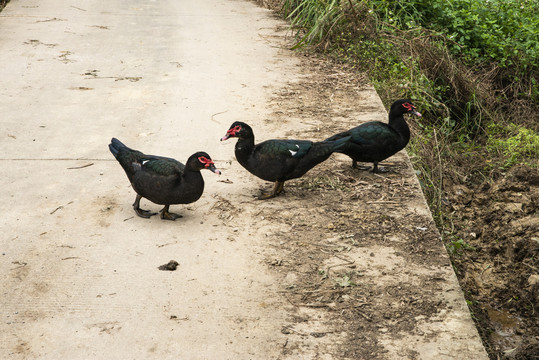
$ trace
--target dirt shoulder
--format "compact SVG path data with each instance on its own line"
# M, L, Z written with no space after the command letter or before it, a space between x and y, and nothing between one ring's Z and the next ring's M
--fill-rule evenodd
M283 224L268 233L267 238L273 249L268 255L267 263L282 280L282 293L296 314L282 331L290 336L282 354L295 357L313 347L336 358L364 359L423 358L486 358L459 288L455 286L455 276L406 154L400 153L385 164L392 172L383 176L351 169L351 160L337 154L301 179L287 183L283 197L259 205L259 214L266 221ZM364 120L385 120L387 115L374 91L366 84L365 79L325 61L306 56L302 58L301 67L304 77L277 92L272 102L273 112L266 121L268 127L293 128L284 135L291 138L321 139L332 133L346 129Z

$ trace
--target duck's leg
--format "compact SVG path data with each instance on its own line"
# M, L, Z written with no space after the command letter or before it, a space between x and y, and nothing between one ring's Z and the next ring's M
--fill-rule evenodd
M356 160L353 160L352 168L354 168L360 170L370 170L371 168L371 166L362 166L358 165Z
M133 207L136 213L139 217L145 218L149 218L152 216L158 214L148 210L144 210L140 208L140 200L143 197L137 194L135 202L133 203Z
M390 171L386 168L378 167L378 161L374 161L374 167L372 171L374 173L386 173Z
M284 186L284 182L279 182L278 180L275 184L274 191L276 196L280 194L281 194L282 190L283 192Z
M169 206L171 205L165 205L163 209L160 211L160 215L161 219L167 220L171 220L173 221L177 219L182 217L182 215L174 213L169 212Z
M284 182L276 181L273 188L271 192L267 192L267 193L262 192L258 197L259 200L264 200L272 198L278 196L283 190L284 186Z

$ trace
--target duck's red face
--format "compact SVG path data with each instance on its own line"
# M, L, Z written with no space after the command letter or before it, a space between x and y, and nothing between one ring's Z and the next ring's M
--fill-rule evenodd
M198 159L206 168L211 167L209 166L214 165L214 162L210 159L207 158L203 156L199 156Z
M417 116L422 116L418 111L417 113L415 106L412 104L408 102L406 102L401 105L406 109L406 112L408 112L412 113Z
M216 168L214 162L210 159L204 156L199 156L201 157L198 157L199 162L205 166L203 167L215 173L220 175L222 173L217 169Z
M226 135L221 138L221 142L222 141L226 140L231 137L236 137L238 133L242 130L242 127L240 125L236 125L227 130L227 131Z

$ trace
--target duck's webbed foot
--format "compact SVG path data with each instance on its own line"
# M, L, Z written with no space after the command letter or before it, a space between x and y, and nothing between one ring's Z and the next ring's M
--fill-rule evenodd
M149 218L152 216L157 214L157 213L146 210L140 208L140 201L142 197L143 196L137 195L135 202L133 203L133 207L135 211L136 214L140 217L145 218Z
M258 200L264 200L272 198L276 196L273 192L262 192L257 196Z
M273 188L271 192L262 192L258 197L259 200L264 200L276 197L277 196L283 191L284 186L284 182L276 181Z
M169 205L165 205L165 207L160 211L160 215L161 219L166 220L171 220L173 221L177 219L177 218L181 218L183 217L182 215L170 212L169 211Z
M352 168L364 171L370 170L371 168L371 166L365 166L359 165L358 166L357 161L353 160L352 167Z

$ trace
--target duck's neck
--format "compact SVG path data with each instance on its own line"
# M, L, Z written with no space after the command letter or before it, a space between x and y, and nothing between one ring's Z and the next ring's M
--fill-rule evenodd
M253 150L255 145L254 142L255 140L253 135L252 137L244 138L239 138L235 146L235 153L237 160L241 163L242 163L248 159Z
M193 170L186 167L183 172L181 179L182 180L178 179L177 185L175 189L176 193L175 195L185 203L194 202L200 198L204 190L204 180L200 171L198 170Z
M402 140L406 143L409 141L410 137L410 131L408 126L405 120L403 115L400 115L396 116L390 116L389 122L389 126L395 130L396 130L399 135L401 136Z
M182 177L184 181L188 181L196 179L202 178L202 176L200 170L197 169L195 170L188 167L185 167L184 171L183 172Z

